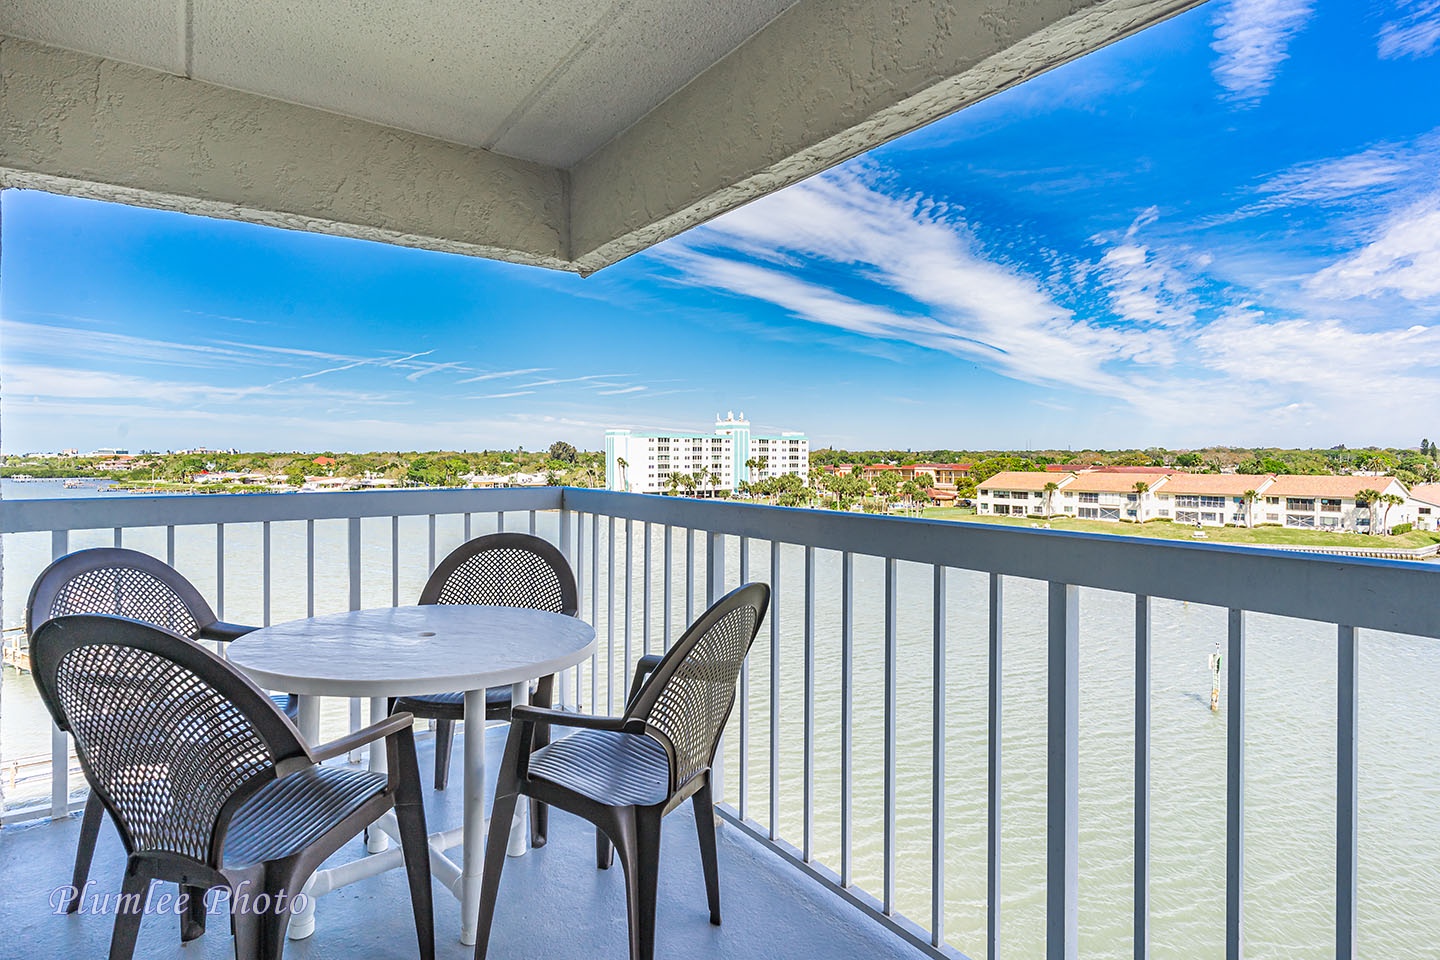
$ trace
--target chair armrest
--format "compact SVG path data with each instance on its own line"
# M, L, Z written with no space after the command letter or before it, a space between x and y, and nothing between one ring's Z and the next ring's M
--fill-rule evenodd
M521 704L513 706L511 712L511 724L524 723L528 724L541 723L578 728L617 731L624 730L625 719L621 717L596 716Z
M221 621L217 621L199 630L197 639L222 642L226 642L234 640L259 628L258 627L237 624Z
M627 706L633 703L649 676L658 666L663 658L659 655L644 655L637 661L634 675L626 699Z
M380 739L392 736L412 726L414 722L414 716L407 712L399 712L360 730L312 749L311 756L317 762L346 754L359 747Z

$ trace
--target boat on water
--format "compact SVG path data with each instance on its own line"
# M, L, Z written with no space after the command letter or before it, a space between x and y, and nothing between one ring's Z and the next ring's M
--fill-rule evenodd
M63 487L69 489L75 489L84 487L85 485L84 481L77 479L66 479L63 483Z

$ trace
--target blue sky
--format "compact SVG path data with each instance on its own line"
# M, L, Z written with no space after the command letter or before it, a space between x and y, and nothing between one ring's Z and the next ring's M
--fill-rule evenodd
M18 191L4 194L0 267L0 375L3 379L3 450L236 446L246 449L530 448L563 439L594 450L605 428L704 429L717 411L744 410L759 429L806 430L816 445L913 448L1405 444L1440 435L1440 0L1216 0L584 279L532 268Z

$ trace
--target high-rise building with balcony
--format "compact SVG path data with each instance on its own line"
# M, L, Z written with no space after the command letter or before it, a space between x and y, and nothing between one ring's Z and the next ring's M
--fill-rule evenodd
M723 419L717 415L714 433L689 435L633 432L627 429L608 429L605 436L607 489L643 493L663 492L673 489L668 480L672 474L695 477L695 491L709 495L738 489L740 483L794 474L809 482L809 439L801 432L784 432L778 435L753 435L742 411L737 419L732 410Z

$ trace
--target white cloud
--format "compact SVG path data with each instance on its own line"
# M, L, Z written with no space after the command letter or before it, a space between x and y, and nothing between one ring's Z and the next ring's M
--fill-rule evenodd
M1319 295L1332 298L1375 297L1392 292L1409 301L1422 302L1440 298L1440 193L1436 193L1396 213L1383 226L1378 236L1358 251L1318 272L1307 283L1308 288Z
M1140 230L1158 219L1158 211L1152 208L1145 211L1134 221L1121 240L1106 251L1095 269L1095 275L1107 289L1112 307L1117 316L1143 327L1185 328L1194 325L1200 304L1193 291L1196 281L1191 272L1208 264L1208 257L1190 257L1183 263L1150 247L1139 239ZM1165 350L1162 356L1169 357L1169 351Z
M1218 55L1212 66L1212 73L1224 91L1223 98L1244 106L1254 105L1267 93L1288 53L1288 46L1295 35L1304 27L1312 12L1312 0L1231 0L1217 13L1215 36L1212 48Z
M1420 58L1440 51L1440 0L1400 0L1396 5L1400 16L1383 24L1378 34L1378 54L1383 59L1394 59L1402 57Z
M966 222L947 206L921 197L893 197L874 184L877 175L863 166L815 178L720 218L663 252L687 281L770 302L801 320L865 337L900 342L974 358L1009 376L1034 383L1065 384L1116 397L1135 398L1142 385L1110 368L1115 364L1165 361L1164 337L1148 331L1082 319L1052 299L1033 276L988 258ZM837 276L846 279L846 293L833 288Z

